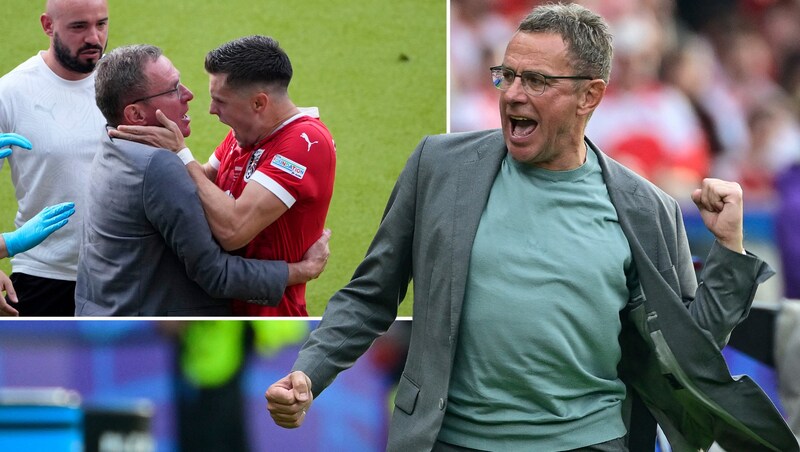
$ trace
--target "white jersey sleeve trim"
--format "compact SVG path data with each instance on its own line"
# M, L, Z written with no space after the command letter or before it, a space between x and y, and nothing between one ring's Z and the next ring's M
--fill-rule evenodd
M271 177L259 171L255 171L250 178L250 181L255 181L271 192L281 200L288 208L292 207L296 200L287 190Z
M218 171L220 167L220 161L216 158L215 154L212 153L210 157L209 158L208 162L214 169Z

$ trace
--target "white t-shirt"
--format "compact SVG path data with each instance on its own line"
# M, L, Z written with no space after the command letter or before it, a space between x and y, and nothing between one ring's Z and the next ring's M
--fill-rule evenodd
M95 73L80 81L68 81L57 76L43 61L43 51L20 65L0 79L0 133L15 132L31 140L32 150L16 148L8 159L18 207L14 225L18 228L46 206L68 201L74 202L76 211L66 226L54 233L41 244L12 258L13 271L47 278L76 281L79 244L82 227L85 193L89 185L89 169L94 156L101 147L106 121L96 105L94 91Z

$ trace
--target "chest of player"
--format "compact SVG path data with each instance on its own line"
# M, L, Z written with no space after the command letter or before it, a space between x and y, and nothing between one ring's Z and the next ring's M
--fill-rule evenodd
M255 172L263 165L273 165L282 163L290 169L292 169L291 163L285 163L285 159L278 154L280 147L275 143L268 141L255 148L241 148L234 142L226 155L221 161L217 179L218 186L234 197L238 197ZM295 170L302 172L305 168Z

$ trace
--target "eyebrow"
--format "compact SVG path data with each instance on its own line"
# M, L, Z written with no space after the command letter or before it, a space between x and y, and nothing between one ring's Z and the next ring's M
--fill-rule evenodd
M87 25L91 22L87 20L80 20L72 22L71 22L66 25L70 26L74 26ZM109 21L109 17L105 17L103 18L98 20L96 23L108 22Z

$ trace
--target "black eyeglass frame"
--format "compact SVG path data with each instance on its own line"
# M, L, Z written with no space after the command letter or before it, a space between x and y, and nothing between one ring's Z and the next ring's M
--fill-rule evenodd
M501 74L506 70L514 74L514 78L521 78L523 82L522 86L525 91L532 95L539 96L543 94L547 86L550 79L561 79L584 80L592 80L596 77L586 76L548 75L533 71L524 71L520 74L515 72L509 68L501 65L497 65L489 68L494 80L494 76L495 72L499 72ZM543 78L545 82L543 85L541 92L533 94L528 91L526 83L524 83L525 78L523 76L526 74L534 74ZM499 83L493 83L493 86L500 91L506 91L513 83L513 79L505 89L500 87ZM503 81L506 77L501 77L497 80Z
M157 97L177 92L179 93L181 86L181 82L179 81L174 88L171 89L160 93L140 98L129 103L131 103L132 104L148 100Z

